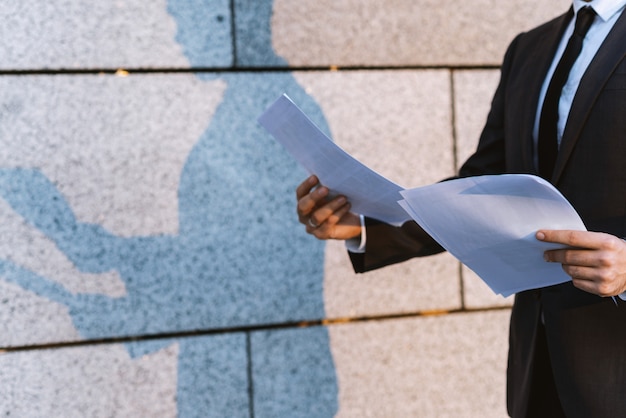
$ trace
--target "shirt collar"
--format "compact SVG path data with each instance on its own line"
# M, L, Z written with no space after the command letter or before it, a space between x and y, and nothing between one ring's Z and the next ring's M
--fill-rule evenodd
M589 1L577 0L573 0L573 7L575 12L576 12L583 7L587 6L591 6L599 17L604 21L606 21L611 18L614 14L623 9L626 4L626 0L593 0Z

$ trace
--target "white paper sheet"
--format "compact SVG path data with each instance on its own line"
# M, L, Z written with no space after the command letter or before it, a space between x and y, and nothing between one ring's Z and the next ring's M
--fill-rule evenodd
M353 158L334 143L284 94L259 117L259 123L283 145L286 149L310 174L316 174L322 184L328 187L334 195L343 194L350 200L352 211L393 224L399 224L411 218L396 202L401 199L400 192L403 188L381 176Z
M543 252L559 245L540 242L534 237L538 229L561 229L582 230L586 229L580 217L566 199L549 183L538 177L529 175L496 175L464 178L400 192L405 200L398 202L430 235L448 251L480 276L493 291L506 297L520 291L557 284L570 280L559 263L548 263L543 260Z

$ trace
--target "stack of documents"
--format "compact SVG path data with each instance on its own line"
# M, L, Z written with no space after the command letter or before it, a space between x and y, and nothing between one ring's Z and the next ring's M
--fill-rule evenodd
M393 224L400 224L412 218L445 249L480 276L493 291L506 297L520 291L557 284L570 280L558 263L548 263L543 260L543 252L560 246L538 241L534 236L538 229L557 229L586 230L583 222L570 204L551 184L536 176L512 174L463 178L407 190L388 180L357 161L336 145L314 125L311 121L287 96L282 95L258 120L309 173L316 174L322 183L334 193L345 195L351 203L354 212Z
M403 200L398 202L424 230L449 252L481 277L495 293L507 296L520 291L562 283L571 279L559 264L544 262L543 251L563 246L536 240L535 233L540 229L555 229L586 230L583 222L570 204L551 184L536 176L511 174L462 178L433 185L402 191Z

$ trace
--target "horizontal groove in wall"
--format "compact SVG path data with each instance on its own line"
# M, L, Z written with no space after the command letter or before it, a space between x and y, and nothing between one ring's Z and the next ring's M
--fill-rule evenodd
M113 68L73 69L57 68L59 69L0 69L0 76L5 75L68 75L111 74L127 75L132 74L173 73L256 73L283 72L306 72L329 71L391 71L416 70L497 70L500 66L486 65L480 66L476 65L472 66L468 65L436 65L432 66L320 66L294 67L248 67L226 68L199 67L187 68L125 68L127 67Z
M0 355L13 352L43 350L124 343L156 340L184 338L204 336L277 330L285 329L350 324L373 321L381 321L446 315L469 314L498 311L510 311L510 306L474 309L438 310L356 317L332 318L285 323L255 325L205 330L186 331L145 335L86 340L29 345L0 348Z

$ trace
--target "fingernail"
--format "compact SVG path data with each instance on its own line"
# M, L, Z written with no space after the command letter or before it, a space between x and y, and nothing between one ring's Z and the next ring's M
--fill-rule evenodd
M545 238L545 234L542 232L537 232L536 237L539 240L544 240Z
M337 202L338 204L343 205L346 203L346 198L342 196L340 196L339 198L338 196Z

